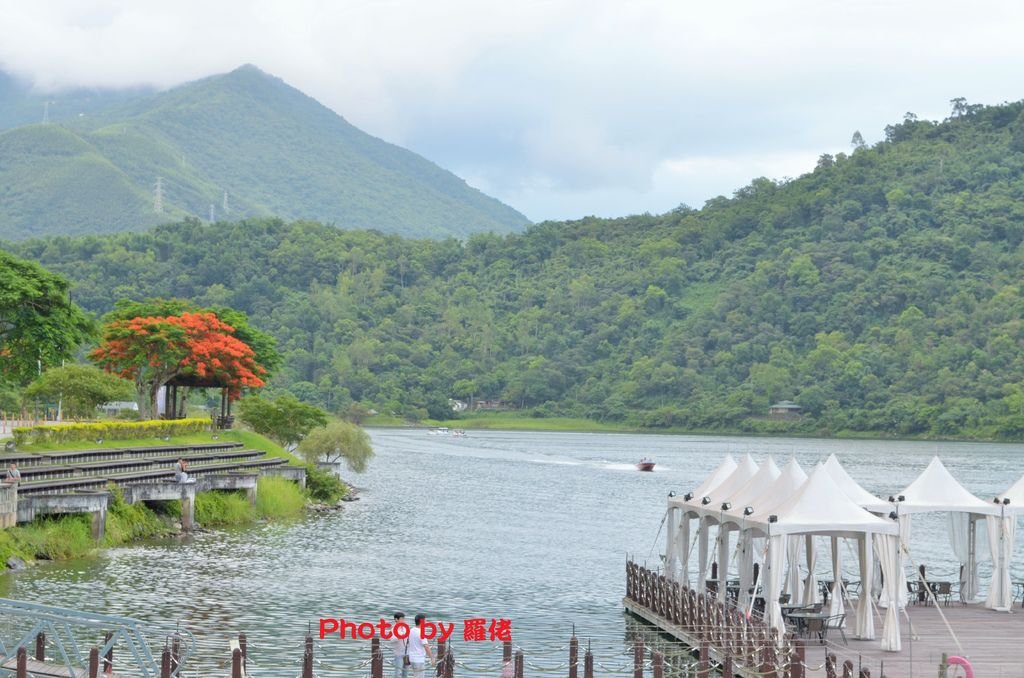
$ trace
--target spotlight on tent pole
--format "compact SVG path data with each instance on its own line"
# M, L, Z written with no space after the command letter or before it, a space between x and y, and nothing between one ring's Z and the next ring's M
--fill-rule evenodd
M905 496L903 495L899 495L897 498L899 502L904 502L905 500Z
M671 491L669 491L668 496L670 498L677 496L674 490Z
M710 497L706 496L701 500L702 505L707 505L711 503L711 501Z
M778 516L774 514L770 514L768 518L768 522L771 523L777 523L778 521Z
M727 502L723 502L721 505L721 510L723 511L727 511L731 509L731 503Z
M891 503L895 503L896 501L896 500L895 496L891 495L888 497L888 501Z
M894 521L898 520L898 514L894 511L893 511L889 513L889 518Z
M993 503L997 505L1000 504L1000 499L999 497L995 497L993 500Z
M750 506L748 506L744 508L743 514L744 516L748 516L752 514L754 512L754 508Z
M1009 498L1003 498L1002 503L1004 505L1008 505L1011 503Z
M684 501L690 501L693 497L694 496L692 492L688 492L683 496Z

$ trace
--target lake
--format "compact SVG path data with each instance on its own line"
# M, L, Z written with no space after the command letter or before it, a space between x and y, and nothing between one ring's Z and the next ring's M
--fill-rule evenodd
M453 623L458 675L498 675L500 644L462 640L464 619L509 619L515 644L525 650L528 669L565 666L567 642L573 625L583 644L590 642L602 673L624 670L627 622L621 606L627 557L657 565L666 539L661 524L669 490L681 494L696 487L725 455L750 452L758 462L771 454L780 468L792 455L808 471L833 452L863 487L885 498L910 483L936 453L968 489L987 501L1024 473L1024 445L613 434L471 431L464 437L430 435L423 429L370 430L376 454L367 473L350 479L361 488L360 501L347 504L342 512L311 517L300 522L202 534L185 539L106 550L90 560L47 564L0 578L0 596L153 620L178 622L198 637L204 670L222 667L229 656L227 638L241 630L249 636L253 676L296 676L303 635L324 617L376 623L398 609ZM946 516L915 516L912 556L932 573L953 579L957 567L945 536ZM368 641L331 638L316 642L323 675L367 673ZM1014 556L1014 579L1024 579L1024 538ZM639 473L633 464L643 455L658 462L654 473ZM987 589L987 565L983 565L982 584ZM818 557L822 575L829 559Z

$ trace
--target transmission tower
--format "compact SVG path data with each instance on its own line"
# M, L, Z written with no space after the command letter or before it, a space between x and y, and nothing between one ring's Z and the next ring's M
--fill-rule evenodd
M159 213L163 213L163 200L162 177L157 176L154 190L154 212Z
M48 115L49 100L44 103L44 111L43 116L42 123L45 124L49 123L49 113Z
M215 220L215 208L214 204L211 203L209 206L209 222L214 224Z
M225 214L229 212L228 192L225 190L223 194L222 210Z

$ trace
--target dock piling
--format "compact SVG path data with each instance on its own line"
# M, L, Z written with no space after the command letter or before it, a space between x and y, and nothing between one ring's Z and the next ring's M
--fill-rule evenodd
M698 669L697 674L698 678L710 678L710 662L709 658L710 654L710 642L706 639L702 639L700 645L698 663Z
M165 645L162 652L161 659L161 663L160 678L170 678L172 662L172 654L169 646Z
M238 636L239 648L241 652L243 671L247 671L247 637L244 632L240 632ZM176 635L176 640L181 641Z
M503 641L503 663L512 661L512 644L510 640L506 640L508 641Z
M99 678L99 667L100 663L99 652L99 648L94 646L90 651L89 658L89 663L88 674L89 678Z
M524 678L524 655L522 649L518 649L515 654L514 667L514 674L515 678Z
M28 678L27 665L27 661L28 655L27 650L23 647L18 647L16 655L16 674L17 678Z
M383 655L381 649L379 637L374 636L371 640L371 678L383 678L383 672L384 668L383 663Z
M573 634L570 639L569 648L569 671L568 678L577 678L578 660L578 640L574 633Z
M446 669L446 665L445 661L447 652L448 650L446 641L442 640L438 640L437 646L436 667L436 674L439 678L443 678Z
M642 639L638 638L634 640L634 670L633 672L634 678L643 678L644 658L644 644Z
M242 669L241 653L240 649L236 648L232 650L231 671L231 678L243 678Z
M36 635L35 652L35 659L41 662L45 661L45 646L46 638L45 633L40 632Z
M307 633L304 645L304 652L301 678L313 678L313 663L314 653L313 638L311 634Z
M723 659L722 668L722 678L734 678L733 667L733 661L732 656L727 654Z
M593 665L593 656L589 644L584 657L584 678L594 678Z

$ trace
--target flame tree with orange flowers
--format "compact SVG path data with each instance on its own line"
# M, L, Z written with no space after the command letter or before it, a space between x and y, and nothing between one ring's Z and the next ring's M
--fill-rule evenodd
M235 336L235 328L223 321L212 311L186 312L175 315L151 315L111 320L103 329L101 345L90 354L90 358L106 370L134 382L140 413L143 418L154 418L157 411L156 401L159 389L178 376L193 376L205 381L215 382L228 390L228 397L234 401L241 396L242 389L263 387L266 369L258 363L254 349Z

